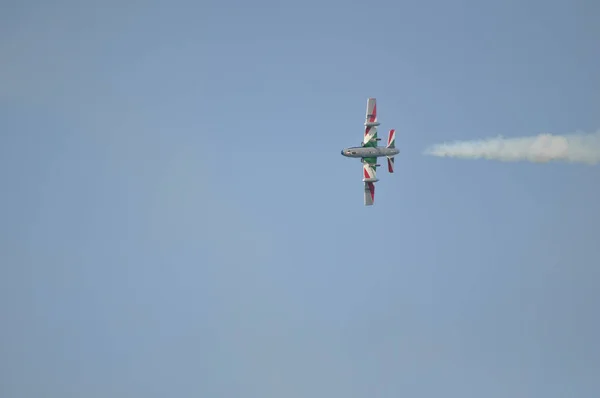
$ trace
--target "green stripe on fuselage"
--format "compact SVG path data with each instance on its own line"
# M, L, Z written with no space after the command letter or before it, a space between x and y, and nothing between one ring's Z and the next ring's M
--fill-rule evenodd
M377 132L376 130L374 135L368 142L363 145L363 147L376 148L378 145L377 136ZM363 160L364 162L370 164L374 169L378 168L374 165L377 163L377 157L364 157Z

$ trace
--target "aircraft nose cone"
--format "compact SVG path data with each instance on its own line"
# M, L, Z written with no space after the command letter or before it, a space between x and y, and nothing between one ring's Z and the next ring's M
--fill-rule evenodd
M342 150L341 149L341 154L344 155L344 151Z

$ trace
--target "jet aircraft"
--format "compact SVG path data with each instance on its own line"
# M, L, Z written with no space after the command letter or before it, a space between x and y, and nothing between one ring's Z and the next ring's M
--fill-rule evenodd
M365 128L363 140L360 147L350 147L342 150L341 154L346 157L355 158L359 158L363 166L364 198L364 202L365 206L370 206L374 204L375 192L375 182L380 181L376 176L376 169L381 165L377 163L377 158L382 157L387 157L388 173L394 173L394 156L398 154L399 150L395 147L395 129L390 129L386 146L378 146L378 143L381 139L377 137L377 129L380 124L377 119L377 107L375 98L368 98L366 112L366 116L364 124Z

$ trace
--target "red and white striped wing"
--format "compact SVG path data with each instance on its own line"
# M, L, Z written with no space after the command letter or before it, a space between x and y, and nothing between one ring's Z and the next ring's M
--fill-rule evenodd
M368 179L366 180L375 179L376 177L376 167L373 165L369 163L365 162L364 164L363 162L363 179Z
M376 174L376 167L368 163L363 163L363 171L364 193L364 203L367 207L374 204L375 190L375 182L377 181Z
M377 123L377 106L375 98L368 98L367 103L365 120L365 124L372 123ZM365 144L372 140L374 138L376 138L377 130L377 126L372 126L366 125L365 128L363 142Z

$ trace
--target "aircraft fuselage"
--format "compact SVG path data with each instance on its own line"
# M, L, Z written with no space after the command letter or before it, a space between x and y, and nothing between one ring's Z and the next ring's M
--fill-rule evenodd
M357 158L363 158L378 157L393 156L397 155L400 151L396 148L389 148L382 146L380 147L350 147L342 150L341 154L346 157Z

